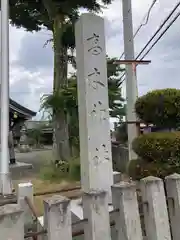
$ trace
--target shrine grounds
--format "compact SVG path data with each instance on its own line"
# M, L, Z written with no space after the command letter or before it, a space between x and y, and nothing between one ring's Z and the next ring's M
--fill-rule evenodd
M51 163L52 157L52 151L53 150L49 149L48 150L44 150L34 151L26 153L16 153L16 160L19 162L28 163L33 165L33 168L29 169L25 169L16 171L12 171L12 182L15 189L17 188L18 183L27 182L29 181L33 183L34 189L34 193L39 193L47 191L48 192L55 191L53 192L59 191L62 189L71 188L76 187L80 185L79 182L61 180L53 181L44 180L41 173L42 170ZM51 196L57 193L52 193L54 194L49 194L35 197L34 200L35 205L37 212L39 216L43 213L43 199L50 196ZM73 191L64 192L63 194L66 196L70 198L75 198L79 196L80 194L80 190L75 190Z

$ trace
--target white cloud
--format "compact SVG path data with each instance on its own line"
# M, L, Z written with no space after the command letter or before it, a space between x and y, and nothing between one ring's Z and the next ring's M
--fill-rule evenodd
M15 29L14 27L10 27L10 46L11 68L11 95L13 99L30 108L37 111L39 110L39 97L44 93L52 92L53 67L52 69L53 59L51 44L47 48L43 48L43 44L49 37L49 35L45 33L36 33L32 34L26 32L22 29ZM175 24L171 27L165 35L153 49L146 58L152 61L151 65L138 67L138 87L140 95L152 89L158 88L173 87L179 88L180 86L179 80L180 72L179 64L180 58L180 31L179 27L180 19L178 19ZM119 57L123 51L123 38L122 11L121 0L116 0L104 11L103 15L106 20L107 52L110 56ZM136 54L139 52L153 34L163 20L173 8L178 1L178 0L158 0L151 12L148 24L144 26L134 41ZM147 11L153 0L132 0L133 12L134 29L136 29Z

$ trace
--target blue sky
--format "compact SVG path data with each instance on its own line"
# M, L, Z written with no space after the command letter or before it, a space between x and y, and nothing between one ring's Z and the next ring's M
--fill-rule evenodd
M44 94L52 92L53 70L53 61L52 46L48 44L47 48L43 48L44 43L52 36L50 32L29 33L21 29L17 29L11 26L10 29L10 88L11 96L14 100L27 107L38 112L40 104L40 97ZM138 86L139 96L150 90L157 88L162 88L171 87L180 88L180 70L179 66L180 60L180 29L178 25L180 24L180 17L166 34L153 49L146 58L147 59L153 62L147 66L139 66L137 74L138 78ZM111 6L110 6L104 11L103 16L105 18L106 34L106 42L107 54L112 57L119 57L123 51L122 18L121 0L115 0ZM157 2L152 10L148 24L144 26L138 35L135 39L135 52L138 53L146 43L158 27L162 21L179 0L157 0ZM136 29L144 15L147 11L153 0L132 0L134 29ZM124 88L123 92L125 92L125 84Z

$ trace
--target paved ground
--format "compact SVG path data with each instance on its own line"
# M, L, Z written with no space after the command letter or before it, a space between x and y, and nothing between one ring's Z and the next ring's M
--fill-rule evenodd
M17 180L23 178L32 178L36 177L39 173L41 168L46 165L52 160L52 151L50 150L42 150L38 151L34 151L27 153L16 153L16 160L20 162L29 163L33 165L33 168L31 169L20 169L12 170L12 178L13 180Z

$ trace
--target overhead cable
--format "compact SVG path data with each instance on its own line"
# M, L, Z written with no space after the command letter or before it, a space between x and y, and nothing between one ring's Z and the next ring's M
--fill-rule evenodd
M180 1L179 1L170 13L165 19L153 35L143 48L140 52L135 59L136 61L146 49L152 41L164 26L174 13L180 5ZM140 60L143 60L152 49L159 41L167 31L173 24L178 18L180 16L180 12L178 12L171 22L168 25L160 35L157 39L143 56ZM121 77L121 80L125 75L125 73L123 73ZM125 78L121 81L123 82L125 79Z
M161 24L154 34L153 35L146 44L137 56L136 59L140 57L140 56L144 51L147 47L152 41L164 26L174 13L180 5L180 3L179 1L170 13Z
M167 31L173 24L178 18L180 15L180 10L168 25L165 29L156 40L148 50L143 56L140 60L143 60L145 57L157 43L163 36Z
M140 25L139 26L135 32L133 36L133 40L139 32L143 26L144 26L148 23L151 11L157 1L158 0L153 0L153 1L150 7L149 7L148 11L143 18ZM122 58L123 57L125 53L123 52L120 57L121 60Z

